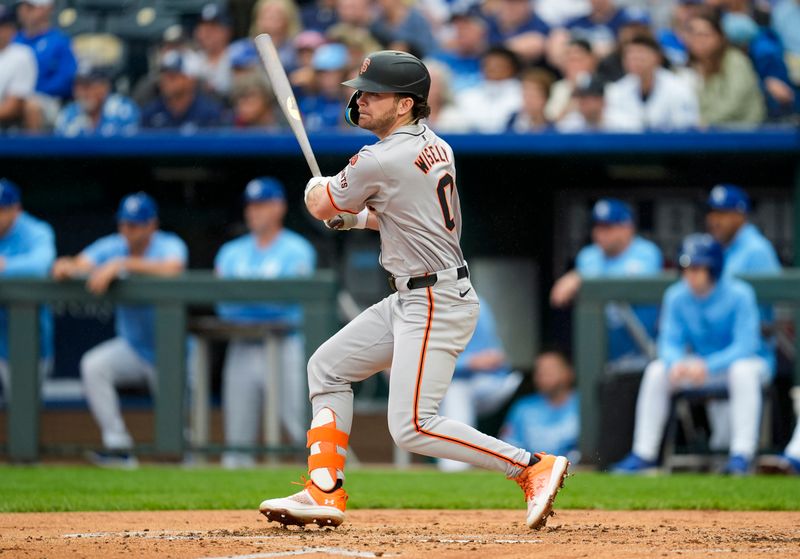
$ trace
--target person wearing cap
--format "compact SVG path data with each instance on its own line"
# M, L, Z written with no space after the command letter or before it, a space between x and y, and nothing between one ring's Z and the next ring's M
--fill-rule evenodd
M222 278L252 278L273 279L311 276L316 266L316 251L304 237L282 226L287 207L283 185L273 177L259 177L248 182L243 194L245 222L249 233L222 245L215 258L215 273ZM218 306L218 315L226 321L285 324L292 330L279 342L283 368L281 372L281 420L293 444L305 444L306 417L300 410L305 410L307 389L305 377L303 340L297 329L302 323L301 308L296 305L225 303ZM261 414L265 402L264 342L249 340L233 340L228 346L223 370L222 385L225 443L230 446L251 447L257 445ZM255 464L254 456L248 452L230 451L223 454L222 465L228 468L249 467Z
M572 96L574 103L574 108L566 113L556 124L556 129L563 133L574 133L608 131L613 129L606 116L605 90L606 86L604 81L597 75L591 75L583 74L577 78L573 89Z
M337 43L330 43L321 46L316 50L312 59L312 67L314 71L314 77L308 92L299 96L298 102L300 110L304 117L306 128L311 131L340 128L342 124L341 114L347 102L347 93L341 84L347 77L350 64L348 49L344 45Z
M709 234L694 234L684 238L678 258L683 277L664 293L658 343L658 358L646 367L637 400L632 452L612 468L613 472L627 474L642 473L656 468L662 439L669 415L671 395L677 390L724 387L728 388L731 411L728 418L731 431L730 458L723 472L734 475L748 475L757 446L763 385L771 380L773 372L760 336L759 312L753 287L741 280L723 274L723 247Z
M140 107L145 107L158 98L159 90L160 63L165 54L172 51L177 51L187 55L197 57L197 53L193 51L190 38L181 24L176 23L166 28L162 34L160 42L153 46L149 58L150 63L148 69L148 73L140 78L136 83L131 94L133 101Z
M564 308L577 297L583 278L628 278L654 276L659 274L663 267L663 257L660 249L653 243L637 234L632 211L625 202L612 198L604 198L594 204L591 215L592 225L591 232L593 243L583 248L577 255L574 268L556 281L550 293L551 305L555 308ZM634 368L648 356L643 341L637 338L636 330L643 328L646 334L652 338L655 334L658 313L656 307L647 305L636 306L631 309L610 303L606 308L606 321L608 332L608 358L613 363Z
M22 123L26 101L34 94L37 74L37 66L35 54L29 46L13 42L15 36L17 32L15 12L11 6L0 5L0 132L3 128Z
M476 4L453 6L450 22L452 31L450 39L443 41L441 49L432 54L432 58L446 64L452 74L451 90L456 93L477 85L483 81L481 70L481 57L488 47L488 29L486 21Z
M158 98L145 107L142 112L141 126L145 128L166 129L177 129L182 133L192 133L202 128L221 126L224 121L223 109L221 105L198 88L197 80L199 69L196 59L185 53L177 51L170 51L164 54L160 62L159 83L160 94Z
M622 49L623 63L626 74L621 80L608 85L606 92L606 118L614 128L633 132L656 131L678 131L698 127L700 123L699 105L697 96L690 83L662 67L665 60L659 44L651 35L639 35L627 42Z
M235 82L238 77L249 74L257 73L260 68L260 59L255 46L251 41L237 41L228 46L228 54L230 59L233 81Z
M202 8L199 20L194 30L194 37L199 49L199 76L208 91L219 98L226 98L230 92L232 85L232 68L229 47L232 32L230 16L224 6L216 3L209 3Z
M627 8L617 6L614 0L590 0L590 14L574 18L565 24L566 29L570 32L572 38L583 39L587 41L592 45L592 49L598 57L603 57L609 54L614 50L619 30L631 17Z
M0 278L23 278L46 277L55 259L56 252L54 231L49 224L32 216L23 210L19 187L9 179L0 178ZM53 321L51 312L43 306L40 310L40 375L43 380L52 367L53 349ZM0 308L0 382L5 400L8 401L11 389L9 363L8 332L9 328L7 308Z
M34 51L37 61L37 72L36 95L26 103L25 112L26 128L30 130L39 130L51 126L56 118L62 101L71 97L73 79L78 65L72 50L70 37L51 25L53 6L53 0L24 0L18 5L17 12L21 27L15 39L17 43L27 45Z
M61 136L70 137L95 135L104 136L131 135L137 133L140 116L139 108L128 98L120 94L112 93L112 69L90 64L80 64L74 83L74 101L61 110L55 124L54 134Z
M137 461L130 453L133 442L122 417L116 387L120 385L143 384L153 390L156 384L155 353L155 311L152 306L138 305L118 305L115 310L115 337L96 346L83 355L80 366L85 393L90 410L101 431L104 452L90 454L91 461L103 466L136 467ZM86 285L88 290L98 295L103 295L114 281L132 274L160 277L171 277L183 273L187 263L187 246L177 235L159 229L158 209L155 200L143 191L123 197L116 215L118 232L96 240L76 256L58 258L51 273L56 280L87 277Z

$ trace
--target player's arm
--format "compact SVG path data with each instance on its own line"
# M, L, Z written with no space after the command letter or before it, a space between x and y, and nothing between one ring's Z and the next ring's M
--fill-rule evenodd
M342 211L334 207L332 199L328 194L328 189L331 177L313 177L306 186L305 197L305 204L312 216L319 220L324 221L333 218Z
M155 261L156 260L147 260L140 257L129 257L121 260L121 265L127 273L165 277L172 277L181 274L185 268L185 262L178 258L174 258Z
M53 265L51 272L54 279L61 281L67 279L88 275L95 267L95 263L85 255L81 254L73 257L62 257L57 259Z

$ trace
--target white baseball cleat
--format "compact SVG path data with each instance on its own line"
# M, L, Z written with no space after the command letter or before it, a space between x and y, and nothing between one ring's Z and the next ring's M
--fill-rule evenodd
M559 489L563 487L570 463L565 457L550 455L543 453L534 453L539 461L523 470L514 480L524 491L527 504L527 511L526 522L529 527L537 530L545 526L548 518L554 514L552 510L553 504Z
M331 492L325 492L320 489L310 479L305 481L305 486L303 490L288 497L264 500L258 509L270 521L275 521L285 526L292 525L304 526L308 524L316 524L320 527L335 527L341 525L345 518L345 511L348 495L341 487Z

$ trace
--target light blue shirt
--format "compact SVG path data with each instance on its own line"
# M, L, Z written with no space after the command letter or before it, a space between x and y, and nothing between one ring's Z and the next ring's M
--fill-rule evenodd
M92 122L79 103L73 102L66 106L59 114L55 124L55 134L68 137L87 136L96 135L103 136L132 135L137 132L140 118L139 108L129 99L119 94L111 94L106 99L101 110L100 119L95 127Z
M153 307L148 305L117 305L115 323L116 334L126 340L136 353L151 364L155 364L155 312ZM188 251L184 242L175 234L156 230L142 258L149 261L178 261L185 265L188 257ZM86 248L81 254L95 265L102 265L113 260L130 256L129 248L126 240L121 234L115 233L99 239Z
M663 258L660 249L653 243L637 235L627 249L620 254L609 258L598 245L593 244L583 248L576 257L576 269L582 278L608 278L653 276L659 274L663 267ZM613 360L625 356L633 356L641 354L640 349L628 331L617 308L612 304L605 308L608 332L608 349L609 359ZM658 306L633 306L634 313L650 335L655 336L658 317Z
M564 456L577 449L580 428L579 401L577 394L573 392L565 402L558 406L552 404L541 394L532 394L521 398L511 407L500 433L501 439L517 447Z
M773 28L779 36L784 47L788 51L795 54L800 54L800 4L795 0L784 0L773 7L771 20Z
M1 277L46 277L55 259L56 252L54 231L50 225L22 211L6 235L0 238L0 255L5 261L5 265L0 273ZM40 351L43 358L53 357L53 319L50 311L44 307L40 310ZM8 312L3 307L0 311L0 359L8 360Z
M658 356L669 368L677 362L691 355L702 357L711 375L724 373L736 360L758 356L764 357L774 372L774 355L766 347L760 335L760 318L754 290L749 284L737 279L721 279L706 298L697 298L683 279L668 288L663 298L660 334L658 340Z
M478 321L472 337L456 362L454 378L468 378L477 373L469 368L469 361L477 354L489 350L503 351L503 347L497 334L496 321L492 310L488 303L480 298L480 311ZM509 365L505 363L494 371L483 371L479 374L496 374L505 375L511 372Z
M223 245L215 258L215 268L218 276L224 278L257 278L268 279L311 276L316 266L316 253L311 243L295 232L283 229L267 247L259 247L254 236L250 234L242 236ZM302 321L302 308L298 305L288 305L261 303L223 303L216 308L219 316L227 320L246 322L287 322L297 325Z

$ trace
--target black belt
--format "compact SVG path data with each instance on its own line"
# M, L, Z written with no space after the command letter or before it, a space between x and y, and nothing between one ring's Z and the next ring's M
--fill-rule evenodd
M436 273L426 275L413 277L410 277L406 285L409 290L430 287L436 284L438 280L438 277ZM467 265L457 268L457 279L461 279L469 277L469 273ZM393 275L389 275L388 280L391 291L396 293L397 289L395 282L397 278Z

